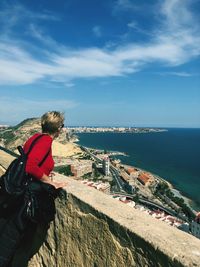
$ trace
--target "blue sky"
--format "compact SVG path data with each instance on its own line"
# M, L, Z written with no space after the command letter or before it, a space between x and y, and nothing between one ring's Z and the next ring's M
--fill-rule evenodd
M190 127L200 127L200 0L194 0L83 0L42 0L38 1L24 0L1 0L0 5L0 124L9 124L14 125L29 117L37 117L49 110L59 110L65 113L67 125L122 126Z

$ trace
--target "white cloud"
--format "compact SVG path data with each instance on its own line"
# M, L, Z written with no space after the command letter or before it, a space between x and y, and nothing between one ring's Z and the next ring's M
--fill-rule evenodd
M129 22L127 25L129 28L137 29L138 28L138 24L134 21Z
M47 50L39 48L37 52L39 56L36 58L28 47L28 43L19 40L15 41L10 37L5 38L5 34L0 36L0 84L14 84L18 85L23 84L30 84L41 80L56 81L70 84L70 81L77 78L100 77L119 76L124 75L142 70L144 66L154 63L158 63L169 66L177 66L185 63L200 55L200 31L195 22L196 18L192 14L189 9L189 3L192 1L180 0L165 0L160 7L162 22L158 25L149 42L138 44L131 43L121 46L116 46L111 49L91 47L87 49L70 49L59 44L41 30L33 23L28 25L33 36L48 46ZM24 11L33 18L46 19L46 15L38 14L33 14L28 11ZM117 4L127 6L132 3L128 1L122 0ZM97 28L92 30L98 35L101 31L98 25ZM136 23L130 22L129 27L137 27ZM14 14L15 22L19 20ZM0 16L3 16L1 11Z
M0 46L0 84L29 84L34 82L40 79L46 75L47 73L51 73L52 68L51 67L51 66L41 62L35 59L27 52L25 50L15 46L9 43L1 43Z
M190 0L172 0L166 1L166 0L162 3L161 10L162 13L166 19L166 21L167 27L171 29L172 31L175 28L182 30L182 28L183 26L187 28L187 26L191 27L191 23L194 22L193 19L193 17L189 10L190 5L192 1ZM190 23L188 26L188 22Z
M100 37L102 36L102 28L100 26L96 25L97 26L94 26L92 30L95 36L99 38Z
M10 23L10 26L16 25L17 20L18 21L21 21L27 19L30 21L31 20L45 20L58 21L60 20L59 16L56 15L46 11L40 12L33 12L22 5L18 3L19 4L14 3L16 4L9 5L9 4L5 2L5 5L2 3L2 9L0 12L0 18L1 22L5 22Z
M183 77L192 77L197 75L199 75L195 73L181 72L164 72L160 73L156 73L164 76L167 75L169 75Z
M139 26L137 22L135 21L130 21L127 25L129 29L129 31L124 35L125 37L128 36L132 35L132 31L145 35L151 37L153 37L153 33L152 33L148 30L146 30Z
M40 43L44 45L44 47L51 49L51 51L55 51L59 52L61 49L65 49L65 47L57 42L52 38L46 34L44 30L43 30L35 24L33 23L32 22L29 26L27 32L26 30L27 35L28 35L34 38L40 42ZM44 50L43 52L44 54L48 54L49 52Z
M70 88L75 86L75 84L73 83L65 83L65 87L66 87Z
M114 6L114 12L121 11L123 9L127 10L131 11L129 10L134 10L138 9L138 6L130 0L116 0Z
M40 13L38 12L33 12L29 10L22 5L18 3L12 4L6 3L8 2L4 1L0 2L0 16L1 34L1 38L8 39L9 39L11 35L15 40L17 35L15 27L16 26L20 24L20 28L22 28L22 31L26 31L30 23L45 21L53 21L55 22L60 20L60 18L56 15L49 12L44 11Z

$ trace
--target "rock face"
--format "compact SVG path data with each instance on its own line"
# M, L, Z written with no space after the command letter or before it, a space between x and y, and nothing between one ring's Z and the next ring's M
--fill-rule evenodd
M94 189L81 184L80 182L69 179L69 184L67 188L69 195L64 190L61 198L57 199L56 203L57 211L56 219L51 225L45 241L37 253L29 262L29 267L47 267L51 266L60 267L111 267L148 266L152 267L161 266L199 266L200 258L200 240L193 237L149 216L127 206Z

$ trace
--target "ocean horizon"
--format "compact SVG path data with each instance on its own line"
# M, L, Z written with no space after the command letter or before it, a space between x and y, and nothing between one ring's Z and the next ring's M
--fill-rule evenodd
M131 165L151 172L161 177L170 183L186 197L192 200L191 205L196 211L200 210L200 165L198 161L200 146L200 128L169 128L161 127L166 129L168 131L152 133L139 133L135 134L131 133L81 133L77 134L79 139L79 144L84 146L111 151L117 151L126 153L128 156L116 156L121 160L123 164Z

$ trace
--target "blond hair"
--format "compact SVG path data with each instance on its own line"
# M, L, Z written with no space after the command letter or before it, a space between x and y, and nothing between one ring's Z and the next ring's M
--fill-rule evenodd
M42 115L41 120L41 125L43 134L44 133L54 134L59 131L60 130L58 129L63 127L64 119L64 114L60 112L56 111L49 111Z

